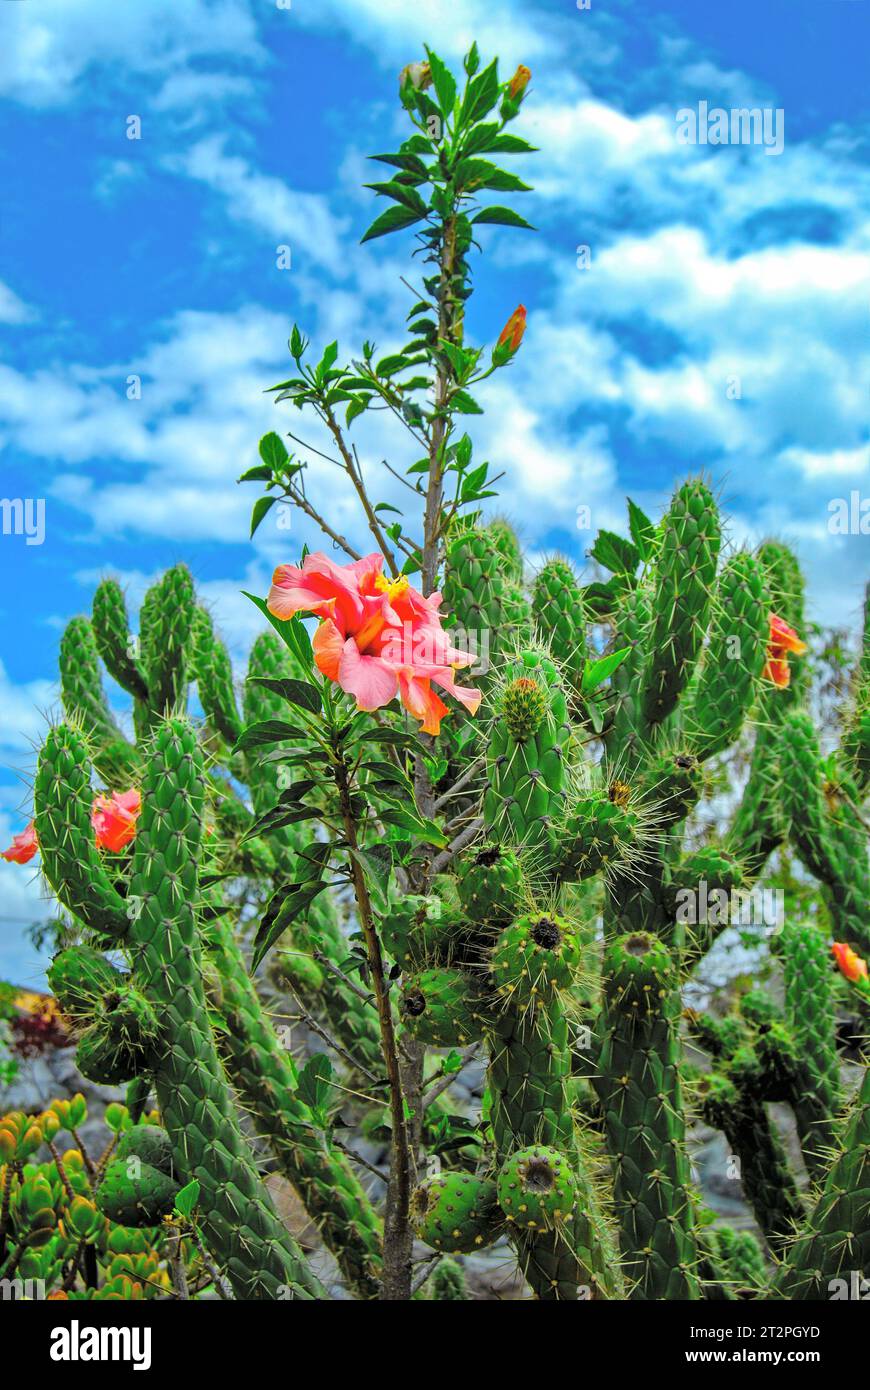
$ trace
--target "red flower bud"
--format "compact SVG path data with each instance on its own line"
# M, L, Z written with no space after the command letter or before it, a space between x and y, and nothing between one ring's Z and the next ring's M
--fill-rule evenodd
M517 100L521 98L531 78L531 72L529 68L523 65L519 65L509 84L508 91L508 96L513 100Z
M526 326L526 308L521 304L511 316L500 334L498 341L498 347L509 346L511 355L518 350L522 341Z
M767 650L767 660L762 674L764 678L770 681L779 688L786 688L790 683L790 670L787 658L789 651L799 656L807 650L806 645L786 622L772 612L769 616L770 634Z
M847 943L834 942L831 947L838 966L844 977L852 983L856 983L860 979L868 980L868 969L867 964Z

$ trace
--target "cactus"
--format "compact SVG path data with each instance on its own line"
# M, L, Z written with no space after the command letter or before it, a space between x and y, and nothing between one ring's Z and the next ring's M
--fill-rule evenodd
M34 784L34 825L4 857L24 862L39 847L45 879L73 921L49 976L87 1077L127 1083L129 1103L110 1149L95 1161L53 1145L62 1124L76 1141L80 1105L0 1120L0 1271L35 1270L63 1297L136 1297L193 1279L242 1298L325 1299L327 1292L275 1213L239 1119L240 1106L334 1255L345 1292L358 1299L466 1298L460 1257L506 1242L532 1296L541 1300L814 1298L868 1258L868 1083L840 1074L832 936L856 1012L867 1018L868 655L866 626L834 751L814 726L799 563L780 540L721 554L723 525L708 481L682 481L658 522L629 502L628 537L601 531L589 553L602 572L588 582L561 556L532 571L511 525L477 510L494 491L462 423L479 409L473 392L520 351L527 311L512 313L485 366L467 336L478 162L466 154L525 149L502 130L521 113L529 72L504 81L469 51L462 94L437 54L404 70L400 94L415 129L374 191L398 204L365 239L417 223L423 275L405 352L375 362L371 344L345 360L331 343L315 365L298 326L289 343L294 370L277 397L317 415L362 505L375 552L360 556L324 516L330 546L277 568L242 684L185 565L175 565L146 592L134 638L121 587L108 578L61 639L61 688L67 722L47 733ZM789 877L789 916L769 942L768 965L783 993L745 989L724 1014L684 1008L683 992L763 876L789 872L793 853L810 875ZM375 405L405 421L424 453L408 470L422 513L417 534L369 496L347 430ZM762 1239L718 1225L693 1188L686 1134L697 1117L722 1132ZM255 530L277 498L321 518L279 433L272 433L245 480L267 484L252 517ZM301 1021L324 1049L299 1066L271 1013ZM133 741L125 738L103 685L103 668L132 702ZM460 685L464 644L451 641L444 617L486 658L473 686ZM791 1165L774 1105L793 1112L804 1165ZM415 1277L413 1236L430 1245L439 1264ZM464 1067L485 1078L473 1094L452 1085ZM357 1129L376 1151L371 1159L353 1148ZM186 715L194 682L203 718Z

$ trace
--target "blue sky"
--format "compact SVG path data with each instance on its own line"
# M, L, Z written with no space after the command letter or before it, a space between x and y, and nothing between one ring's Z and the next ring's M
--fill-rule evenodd
M56 647L65 621L88 608L95 581L110 571L125 581L134 610L150 578L176 560L187 560L239 664L258 627L242 588L264 592L272 566L317 538L301 523L289 534L265 523L253 544L246 540L252 490L234 485L265 429L298 427L261 392L287 373L286 337L294 320L320 345L337 336L350 355L370 336L384 352L400 344L411 234L358 246L374 210L365 155L393 147L404 130L396 74L427 42L455 61L474 39L509 72L524 61L534 77L518 129L542 150L511 165L537 188L521 204L539 234L487 229L467 333L490 342L518 301L529 308L529 330L517 361L490 384L475 434L476 453L507 471L500 505L518 522L531 556L564 549L581 565L593 535L576 529L577 507L590 506L593 526L623 526L624 494L657 511L678 478L703 468L719 485L734 544L780 534L795 543L808 573L813 618L854 625L868 571L868 537L828 532L830 499L869 492L867 439L870 188L866 62L870 23L868 0L735 0L724 6L677 0L594 0L588 12L568 0L295 0L287 7L264 0L0 0L0 493L46 500L44 544L0 536L0 843L24 825L33 746L56 704ZM675 112L699 104L783 108L785 148L682 146L675 139ZM40 965L20 937L21 923L45 913L36 874L0 863L0 975L35 981ZM362 540L353 503L313 461L310 477L340 529ZM405 437L362 422L362 457L409 464ZM276 268L278 246L291 246L292 269ZM130 375L142 378L141 400L126 399ZM128 117L141 118L141 139L127 139ZM577 268L579 245L590 247L590 269Z

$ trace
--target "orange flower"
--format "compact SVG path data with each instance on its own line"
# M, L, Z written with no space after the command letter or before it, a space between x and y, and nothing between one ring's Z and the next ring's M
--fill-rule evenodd
M512 100L516 100L522 97L531 78L531 72L529 68L523 65L519 65L509 84L508 91L508 95Z
M357 698L357 708L370 711L381 708L398 695L406 709L421 722L421 732L437 734L447 707L432 687L433 683L461 702L473 715L481 702L480 691L455 684L455 671L474 662L469 654L454 648L441 624L439 592L425 598L403 576L389 580L381 572L384 557L375 553L340 567L322 552L307 555L302 566L282 565L275 570L268 600L269 611L285 621L298 612L313 613L322 620L311 641L315 662L323 675Z
M526 330L526 308L521 304L513 313L507 322L498 339L498 347L508 345L512 356L519 348Z
M122 793L102 794L97 797L92 807L91 820L98 846L113 852L118 852L131 842L135 835L137 819L141 809L141 797L137 789Z
M847 980L853 983L857 983L859 979L868 980L868 969L867 964L847 943L835 942L832 945L832 951L841 972Z
M789 625L777 615L769 613L770 634L767 649L767 660L763 670L763 677L779 688L787 688L790 683L790 670L787 658L789 652L799 655L803 654L807 649L806 645Z
M8 861L23 864L29 862L39 850L34 824L32 820L24 831L14 835L11 846L0 854L2 858Z

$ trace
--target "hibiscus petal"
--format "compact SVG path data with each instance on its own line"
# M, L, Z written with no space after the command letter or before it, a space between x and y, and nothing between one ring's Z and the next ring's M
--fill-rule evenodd
M39 849L34 822L31 821L25 830L14 835L11 846L1 853L0 857L8 861L23 864L32 859Z
M326 618L317 629L312 640L312 647L315 663L324 676L333 681L338 681L340 661L345 640L336 623L332 619Z
M353 638L348 638L344 645L339 665L338 682L342 689L356 697L358 708L371 711L382 707L396 696L398 685L396 673L378 657L360 653Z
M482 699L482 692L474 688L458 686L452 679L446 679L441 676L436 676L432 678L452 696L458 700L472 715L476 714Z
M790 669L786 658L772 657L766 662L762 674L764 679L771 681L778 688L787 688L790 684Z
M402 674L399 678L402 702L414 717L422 721L420 732L436 735L440 734L440 721L449 712L448 708L432 688L428 678Z

